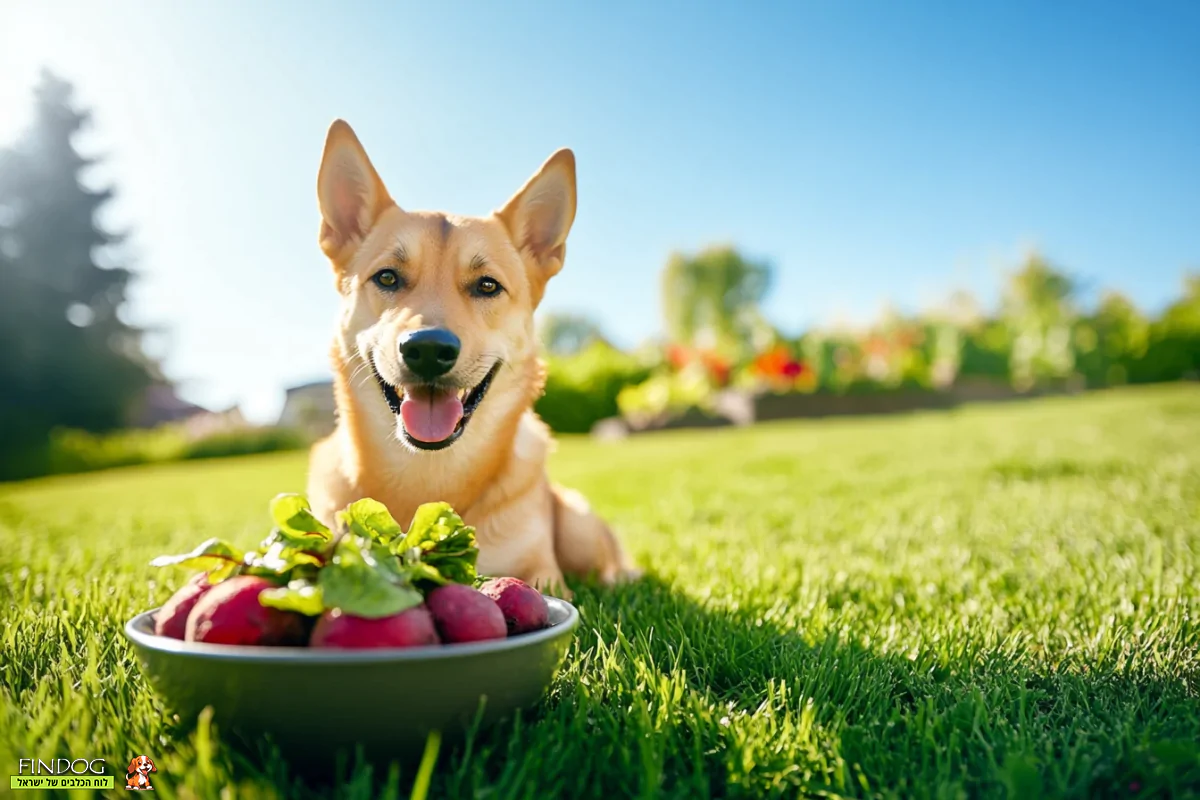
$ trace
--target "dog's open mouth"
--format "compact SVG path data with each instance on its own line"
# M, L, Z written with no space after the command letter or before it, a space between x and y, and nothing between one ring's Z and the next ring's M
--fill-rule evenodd
M383 379L377 370L374 371L388 405L400 421L402 432L407 442L417 448L427 450L439 450L453 444L463 433L474 411L478 408L500 366L498 361L473 389L458 389L431 384L402 387L394 386Z

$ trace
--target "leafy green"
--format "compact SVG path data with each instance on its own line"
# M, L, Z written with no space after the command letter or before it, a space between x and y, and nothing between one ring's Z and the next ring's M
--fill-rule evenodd
M437 568L430 564L423 561L416 561L404 567L409 571L411 579L414 583L431 583L438 586L447 584L452 582L441 573Z
M264 606L286 611L292 611L310 616L320 616L325 609L322 587L307 579L291 580L287 586L266 590L259 594L259 601Z
M429 550L439 542L465 526L464 522L448 503L442 502L421 504L417 509L410 526L402 541L401 548L406 549L419 546L424 550Z
M285 534L305 539L312 538L327 541L331 539L331 531L313 515L308 500L302 495L291 493L283 493L276 496L270 503L270 513L277 526Z
M420 505L406 534L381 502L366 498L351 504L337 514L341 534L336 538L312 513L307 499L298 494L279 494L270 503L270 513L276 525L256 549L244 552L224 540L210 539L188 554L158 557L151 563L156 566L180 565L207 571L213 584L236 573L267 577L285 584L261 594L263 605L315 616L333 607L355 616L379 618L399 613L423 602L423 591L453 582L471 585L477 580L475 569L477 554L474 531L446 502Z
M354 534L375 542L387 545L403 534L401 527L382 503L369 498L364 498L351 504L338 513L338 519Z
M210 584L216 584L238 573L241 568L238 564L231 562L225 562L212 568L207 571L208 580Z
M227 541L217 538L210 538L199 545L189 553L170 556L161 556L151 560L150 565L155 567L180 566L207 572L210 583L217 583L233 574L242 565L245 554L238 548Z
M423 603L423 596L412 584L407 572L396 561L395 557L384 548L373 547L357 537L347 536L339 541L332 558L320 571L317 584L323 593L323 601L326 608L339 608L348 614L371 619L391 616Z
M277 542L283 542L287 547L315 554L323 552L330 544L331 540L315 535L297 535L285 530L276 527L264 542L262 547L268 547Z
M288 540L287 535L277 531L263 543L264 550L251 552L246 555L245 564L278 574L282 574L303 565L319 567L325 562L319 554L295 546Z
M447 502L427 503L418 508L407 533L393 548L409 567L419 564L428 569L420 569L419 578L440 584L453 583L472 584L476 576L475 567L478 553L474 528L468 526Z

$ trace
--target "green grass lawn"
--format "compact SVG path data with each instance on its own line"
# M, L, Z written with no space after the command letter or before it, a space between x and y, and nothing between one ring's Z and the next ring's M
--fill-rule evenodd
M587 492L650 573L643 583L609 591L578 587L583 624L566 664L543 705L440 756L431 798L913 796L1112 797L1200 795L1200 389L1180 386L901 417L780 424L747 429L650 435L615 445L565 440L551 466L555 477ZM113 472L0 486L0 584L3 636L0 681L0 767L15 775L18 756L106 757L116 770L142 751L156 758L158 795L169 797L329 795L342 797L407 796L412 774L361 773L334 789L305 786L277 759L239 757L208 724L173 717L153 698L119 629L128 617L165 599L185 575L149 568L148 559L220 535L251 546L267 529L266 502L277 492L304 489L305 456L289 454Z

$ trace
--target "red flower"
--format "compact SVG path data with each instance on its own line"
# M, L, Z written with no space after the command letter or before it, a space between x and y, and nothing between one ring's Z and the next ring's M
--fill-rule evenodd
M718 385L723 386L727 384L730 376L731 369L731 365L719 355L710 351L703 351L699 353L700 359L711 376Z
M787 365L792 361L790 354L786 347L776 346L770 350L763 352L755 358L752 366L754 371L767 377L777 377L786 374Z
M680 369L685 366L691 359L691 355L687 348L681 345L675 344L669 344L666 349L667 362L675 369Z
M782 368L782 374L788 378L794 379L800 376L804 371L804 365L801 363L790 359Z
M714 364L710 366L710 372L718 386L725 387L729 382L731 370L729 366L725 364Z

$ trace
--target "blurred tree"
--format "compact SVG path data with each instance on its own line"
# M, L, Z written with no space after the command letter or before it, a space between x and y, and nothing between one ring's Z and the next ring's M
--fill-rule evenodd
M1150 323L1129 299L1117 292L1107 292L1092 315L1080 319L1075 330L1075 340L1077 365L1089 388L1124 384L1129 380L1131 367L1146 354L1149 341Z
M669 259L662 276L663 309L667 331L674 342L687 346L732 351L730 355L739 356L770 338L772 332L760 313L759 306L770 285L771 269L769 264L750 262L730 246L706 248L693 256L674 254Z
M979 377L978 373L971 375L969 370L981 367L976 339L988 323L979 302L969 291L960 288L950 292L945 301L925 315L922 321L925 327L924 354L929 367L929 386L940 389L948 389L962 376ZM1006 372L1007 355L1002 360Z
M1181 298L1167 307L1159 319L1150 326L1150 341L1144 357L1130 367L1130 381L1136 382L1166 381L1200 377L1200 273L1190 273L1184 276L1184 294Z
M1162 323L1169 329L1176 330L1187 335L1195 335L1200 334L1200 272L1193 272L1185 275L1183 281L1184 292L1181 298L1167 308L1162 317Z
M35 473L37 453L46 446L51 429L61 426L100 432L120 427L158 372L142 353L140 333L118 317L132 275L126 268L98 266L97 258L113 259L120 238L103 230L97 223L97 213L112 196L111 189L91 190L82 183L82 172L94 162L76 152L72 139L87 123L90 115L73 107L71 85L45 71L35 92L33 125L10 149L0 151L0 331L0 437L6 454L0 464L0 475Z
M1012 336L1010 367L1012 380L1018 388L1027 389L1040 382L1061 380L1070 376L1074 368L1074 352L1071 341L1071 333L1077 314L1073 300L1076 287L1071 278L1056 269L1039 254L1035 252L1029 255L1022 266L1010 274L1003 300L1002 316Z
M961 363L958 374L963 378L977 378L998 381L1011 379L1010 369L1012 336L1002 320L983 320L967 330L962 341Z
M564 313L548 313L542 317L540 327L540 338L547 352L555 356L569 356L578 353L593 343L606 341L597 323L584 315Z

